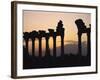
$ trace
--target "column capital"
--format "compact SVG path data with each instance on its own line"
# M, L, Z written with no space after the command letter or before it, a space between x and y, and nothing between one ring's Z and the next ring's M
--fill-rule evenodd
M54 40L57 36L55 31L53 34L53 35Z
M33 40L31 41L35 40L35 37L34 37L30 39Z

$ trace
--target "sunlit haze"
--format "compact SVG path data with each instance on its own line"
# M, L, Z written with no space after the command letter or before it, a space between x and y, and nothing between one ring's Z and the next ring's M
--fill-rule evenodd
M81 19L82 19L86 26L87 27L89 27L89 24L91 24L91 14L87 13L78 13L62 12L53 12L37 11L23 11L23 32L30 32L34 30L38 31L39 30L46 30L44 31L48 32L48 29L52 29L56 30L57 22L58 24L59 20L62 20L63 22L64 27L63 25L64 29L65 28L64 45L71 44L77 44L77 27L75 23L75 20L80 18ZM52 50L53 45L53 41L51 37L49 40L49 45ZM57 37L57 47L59 47L61 45L60 38L61 37ZM85 33L82 37L82 42L85 42L87 40L86 35ZM43 39L42 42L42 48L45 49L45 39ZM36 40L35 47L38 48L38 40ZM31 43L30 41L30 45L31 47Z

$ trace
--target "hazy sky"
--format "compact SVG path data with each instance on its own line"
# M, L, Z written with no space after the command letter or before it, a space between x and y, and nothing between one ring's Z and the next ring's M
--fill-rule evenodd
M24 17L23 15L24 20L23 25L24 25L23 32L30 32L34 30L38 31L39 30L46 30L44 31L48 32L48 29L55 29L56 31L57 22L58 24L59 20L62 20L63 22L64 27L63 25L64 29L65 27L65 31L64 44L68 44L67 41L77 41L77 26L75 24L75 20L80 18L84 21L86 26L88 27L90 23L91 25L91 14L87 13L78 13L62 12L52 12L36 11L23 11L23 13ZM58 36L57 41L57 46L60 46L60 39ZM86 41L86 35L83 35L82 37L82 41ZM52 42L52 38L50 41L51 44L53 44ZM49 46L52 47L52 45Z

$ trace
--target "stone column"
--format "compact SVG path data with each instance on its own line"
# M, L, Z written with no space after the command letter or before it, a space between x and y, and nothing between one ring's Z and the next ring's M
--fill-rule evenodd
M35 56L35 38L33 38L32 41L32 56Z
M50 53L49 52L49 37L46 37L46 54Z
M28 53L28 40L30 39L26 39L25 41L26 45L26 49Z
M88 58L87 62L88 60L89 65L91 65L91 48L90 35L90 28L87 28L87 60Z
M56 35L54 33L53 40L53 54L56 58Z
M81 39L82 33L78 33L78 54L81 55L82 54L82 50Z
M42 37L39 37L39 55L41 58L42 54L42 43L41 40L42 42Z
M51 56L50 53L49 42L49 37L51 36L47 35L46 35L45 39L46 37L46 48L45 55L46 57L50 57Z
M90 41L90 32L88 32L87 35L87 56L92 56L90 55L91 51L90 48L91 50L90 44L91 46Z
M64 30L66 29L62 28L61 29L61 56L65 55L64 54Z
M64 54L64 38L65 37L61 36L61 56L65 55Z

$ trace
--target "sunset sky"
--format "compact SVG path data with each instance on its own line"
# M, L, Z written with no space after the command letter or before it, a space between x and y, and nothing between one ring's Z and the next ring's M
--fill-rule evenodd
M75 24L75 20L80 18L81 19L82 19L87 27L89 27L89 24L91 24L91 14L87 13L78 13L62 12L53 12L37 11L23 11L23 20L24 18L23 24L24 28L23 26L23 32L30 32L34 30L38 31L39 30L46 30L44 31L48 32L48 29L52 29L56 30L57 22L58 24L59 20L62 20L63 22L64 27L63 25L64 29L65 27L65 33L64 42L65 46L67 44L71 44L68 42L77 42L77 26ZM57 37L57 47L61 46L60 45L60 39L61 38ZM52 39L51 37L49 41L50 45L50 48L54 47L52 46L53 42L52 43ZM83 34L82 39L83 42L86 41L86 35L84 35ZM45 42L44 38L42 41L42 44L46 43ZM37 48L38 41L36 41L37 44L36 45ZM45 46L46 45L43 45L43 49Z

